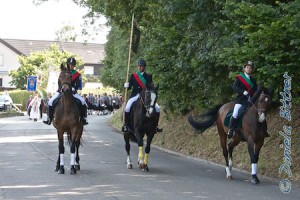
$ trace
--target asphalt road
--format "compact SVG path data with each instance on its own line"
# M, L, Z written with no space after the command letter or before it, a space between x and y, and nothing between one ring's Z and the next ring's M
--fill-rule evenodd
M278 181L260 178L261 184L253 186L249 181L249 174L237 171L233 171L234 180L226 180L223 166L214 165L209 163L153 148L149 156L149 166L150 172L144 172L137 167L137 157L138 149L136 144L132 144L132 157L134 161L134 168L130 170L126 168L126 157L123 136L108 124L109 116L89 116L89 125L84 128L83 145L80 150L80 158L81 170L75 175L69 175L69 169L70 155L69 146L65 144L66 150L65 154L66 172L63 176L54 171L58 154L58 144L56 130L51 126L44 125L41 121L35 122L29 120L27 116L6 118L0 118L0 200L5 199L88 199L153 200L167 199L174 200L197 199L250 199L268 199L272 200L281 199L300 199L300 188L294 185L290 193L285 194L280 191Z

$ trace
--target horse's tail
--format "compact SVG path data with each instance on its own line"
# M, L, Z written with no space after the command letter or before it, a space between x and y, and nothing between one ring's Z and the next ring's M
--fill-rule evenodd
M203 114L197 115L197 119L200 119L195 121L191 115L188 117L188 120L191 126L201 132L205 131L205 130L213 125L217 118L217 114L219 110L222 105L223 104L220 104L211 109L207 112Z

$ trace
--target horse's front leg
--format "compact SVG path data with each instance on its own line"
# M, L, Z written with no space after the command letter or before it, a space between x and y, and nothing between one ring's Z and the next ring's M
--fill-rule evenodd
M154 136L154 133L150 134L148 134L147 137L147 143L145 149L144 165L144 171L148 171L147 172L149 171L148 164L148 155L149 157L151 143Z
M144 169L144 162L143 147L143 141L144 133L142 133L139 131L134 132L136 133L136 136L139 149L138 160L138 162L139 168Z
M125 147L127 154L127 167L128 169L132 169L132 161L130 155L130 140L129 142L130 137L130 133L124 133Z
M58 131L58 135L59 145L58 144L59 153L57 162L55 171L59 172L57 173L60 174L64 174L64 154L65 150L64 145L64 138L63 136L64 132L62 132Z
M248 151L250 155L251 165L251 182L252 184L256 184L260 183L260 182L257 176L257 165L259 154L260 149L262 145L262 144L259 146L255 146L255 149L254 146L254 142L252 137L249 137L247 143L248 141Z
M74 139L72 138L70 150L71 154L70 165L71 166L70 169L70 174L75 174L77 173L75 167L75 143L76 143Z

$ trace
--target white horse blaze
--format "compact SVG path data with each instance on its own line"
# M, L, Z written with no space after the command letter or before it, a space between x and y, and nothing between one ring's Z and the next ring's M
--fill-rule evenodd
M261 124L264 120L265 122L266 116L265 118L265 113L261 113L260 115L259 113L259 121Z

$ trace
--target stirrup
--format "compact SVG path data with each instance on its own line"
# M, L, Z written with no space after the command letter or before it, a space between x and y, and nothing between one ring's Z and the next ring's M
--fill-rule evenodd
M83 117L82 119L81 117L81 122L83 125L87 125L89 123L85 120L87 119Z
M127 125L124 125L122 128L122 132L126 132L125 133L129 132L129 129Z
M270 135L267 130L264 135L266 137L264 138L269 137L270 137Z
M163 132L163 128L156 127L156 132Z
M230 139L233 137L233 130L229 129L228 131L227 138Z
M51 125L52 120L51 120L48 116L47 121L43 121L44 124Z

